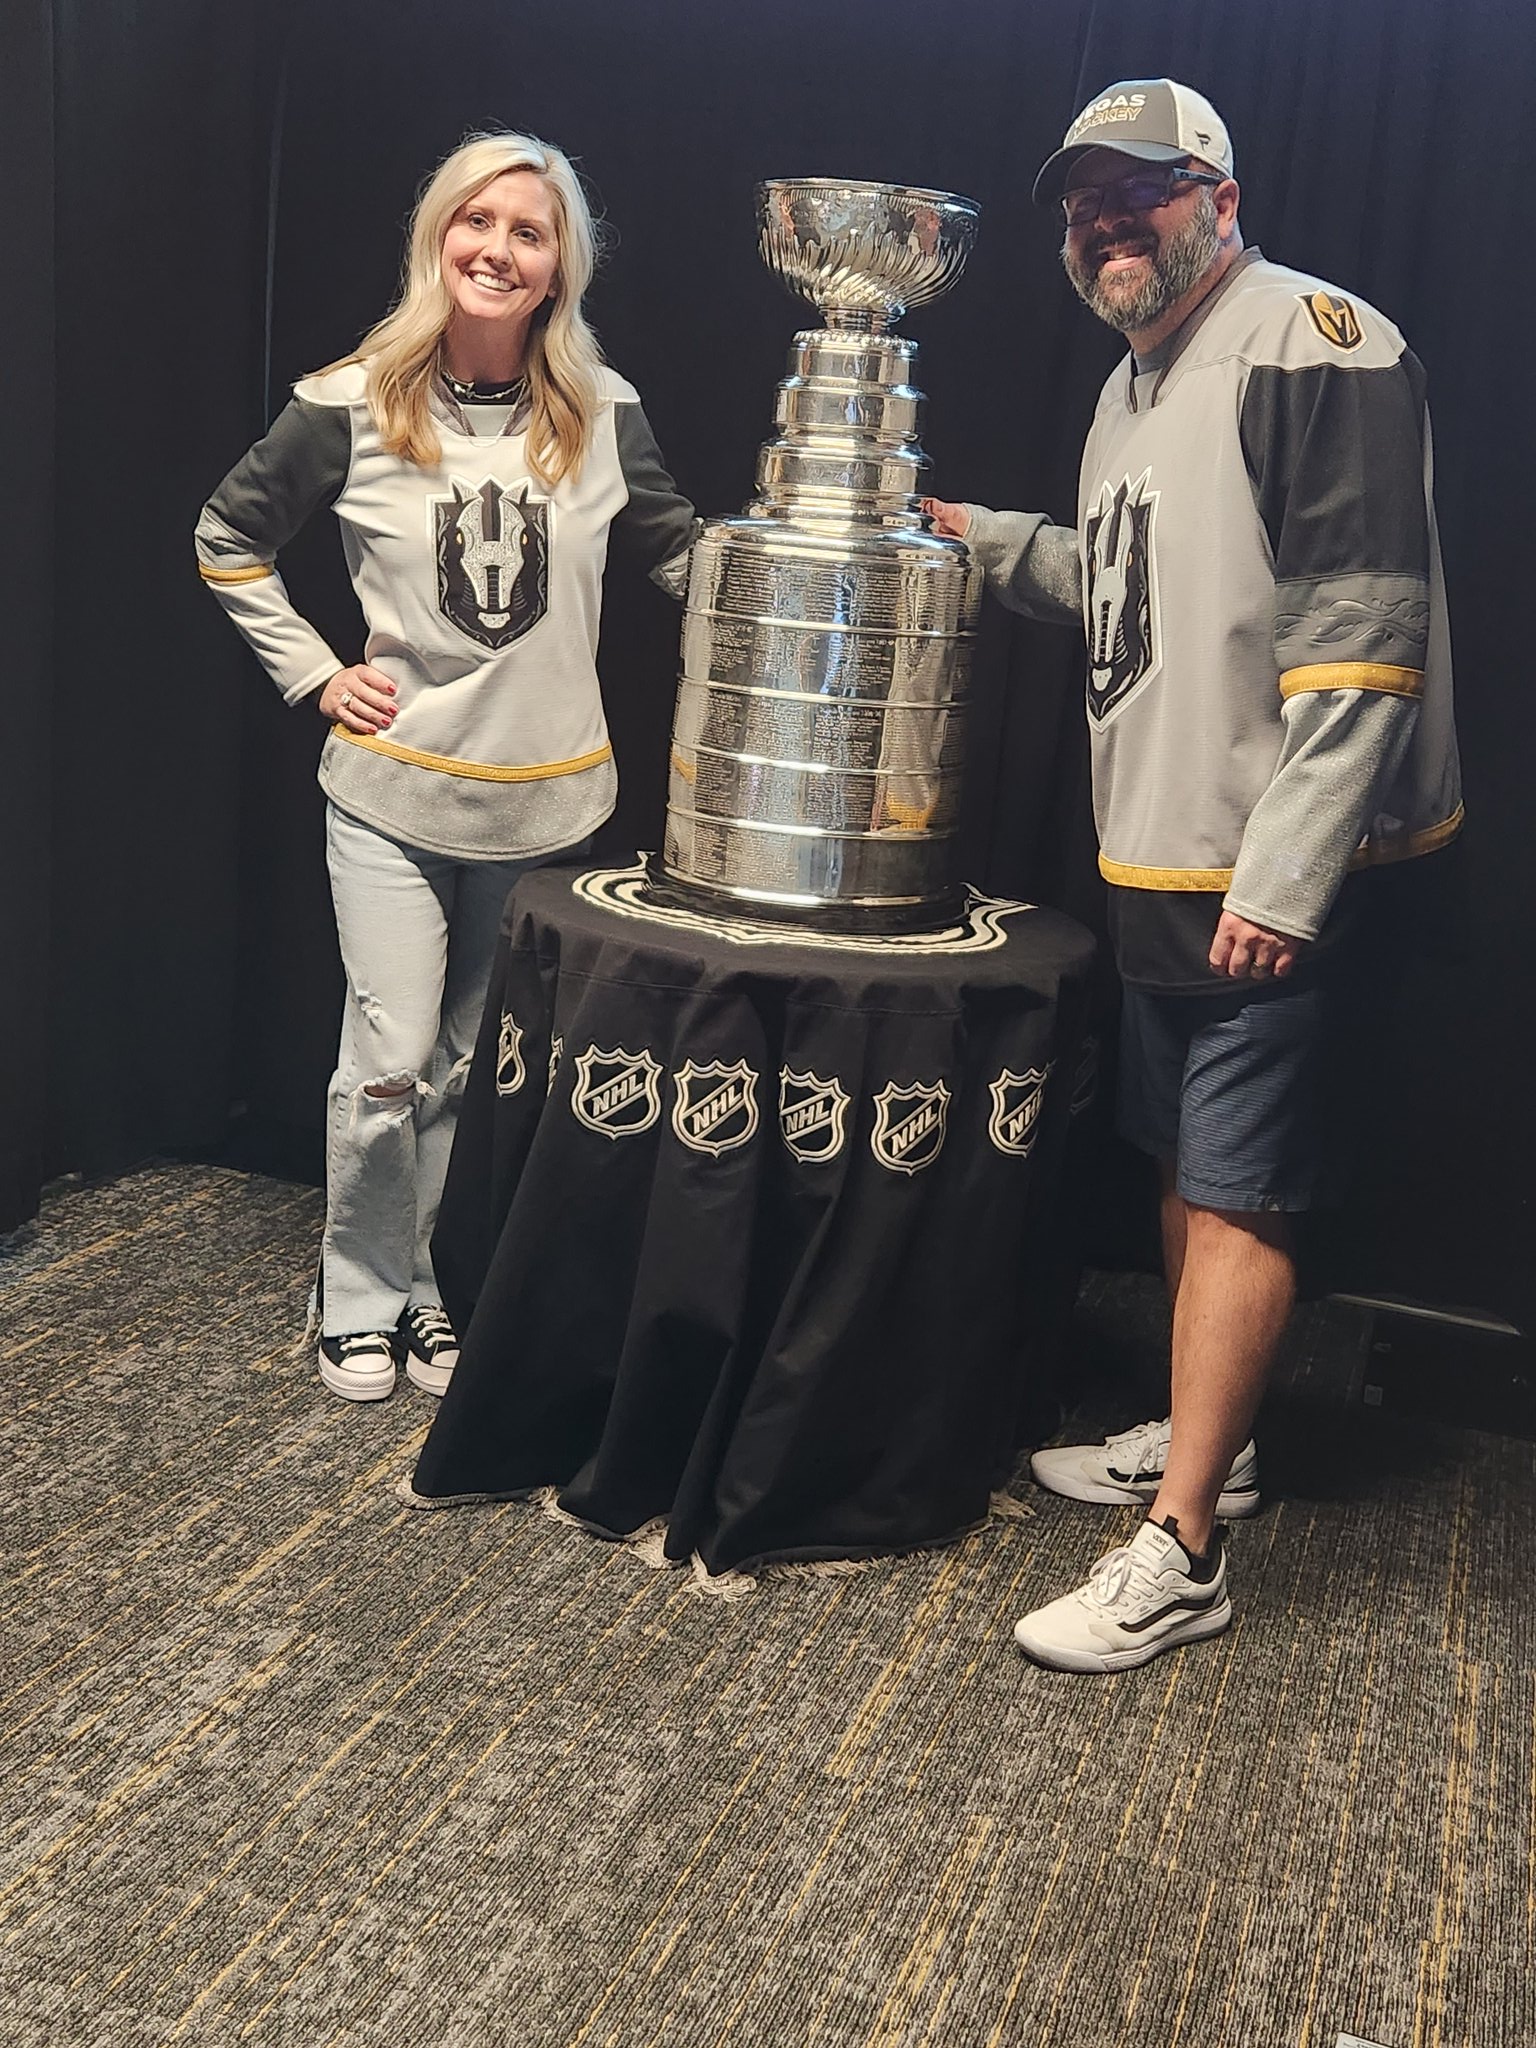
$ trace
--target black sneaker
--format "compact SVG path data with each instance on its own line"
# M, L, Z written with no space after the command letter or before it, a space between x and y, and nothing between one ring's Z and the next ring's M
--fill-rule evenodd
M447 1315L438 1303L421 1303L407 1307L398 1327L407 1375L412 1383L431 1394L441 1395L446 1389L459 1357L458 1340Z
M391 1332L364 1332L320 1337L318 1359L320 1377L327 1388L344 1399L361 1402L383 1400L393 1392L396 1379L395 1340Z

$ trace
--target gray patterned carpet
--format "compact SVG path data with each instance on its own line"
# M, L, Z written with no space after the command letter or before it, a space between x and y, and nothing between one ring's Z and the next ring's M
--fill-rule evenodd
M1263 1444L1275 1504L1233 1542L1241 1621L1226 1638L1108 1682L1057 1677L1023 1665L1008 1642L1012 1617L1077 1577L1129 1522L1044 1496L955 1550L843 1578L784 1579L730 1604L522 1505L414 1517L390 1496L430 1413L414 1389L374 1409L335 1405L292 1352L319 1220L314 1191L225 1171L174 1166L60 1194L3 1258L7 1596L0 1687L0 2041L8 2048L292 2042L306 2048L928 2048L1331 2048L1346 2031L1387 2048L1527 2048L1536 2038L1536 1632L1530 1588L1536 1526L1532 1444L1465 1432L1434 1437L1351 1404L1360 1328L1339 1310L1303 1318ZM1094 1282L1079 1309L1085 1333L1155 1365L1156 1294L1140 1283Z

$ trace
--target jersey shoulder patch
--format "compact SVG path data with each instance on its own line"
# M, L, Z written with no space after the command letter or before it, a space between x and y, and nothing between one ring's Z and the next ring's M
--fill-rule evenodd
M1313 291L1300 293L1298 297L1312 326L1322 340L1340 353L1351 354L1363 347L1366 339L1365 328L1355 304L1348 298L1320 287Z

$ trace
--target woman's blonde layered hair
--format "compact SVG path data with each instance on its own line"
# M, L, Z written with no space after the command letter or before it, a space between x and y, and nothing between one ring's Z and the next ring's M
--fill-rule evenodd
M473 133L441 163L421 193L411 218L400 296L393 308L334 369L358 362L366 366L368 401L385 446L391 453L426 467L439 461L442 445L428 405L454 303L442 274L441 253L448 226L463 203L502 173L530 169L542 179L552 200L558 243L554 291L535 314L529 333L525 370L531 413L528 430L529 466L547 488L581 468L599 401L600 347L582 312L582 299L595 265L598 239L589 205L572 165L563 153L531 136L514 133Z

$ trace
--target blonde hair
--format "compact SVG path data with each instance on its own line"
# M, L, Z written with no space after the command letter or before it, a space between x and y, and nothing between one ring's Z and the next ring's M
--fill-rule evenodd
M440 263L447 228L464 202L506 171L531 170L541 178L551 198L557 237L557 267L553 293L533 316L524 368L531 410L528 432L529 467L547 488L581 468L599 401L600 347L580 304L597 260L597 231L578 177L565 154L529 135L510 133L473 133L440 164L420 193L410 222L400 295L392 310L363 337L355 351L327 368L365 364L369 406L387 451L424 467L439 461L442 447L428 404L454 305Z

